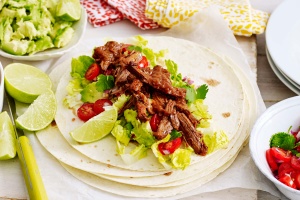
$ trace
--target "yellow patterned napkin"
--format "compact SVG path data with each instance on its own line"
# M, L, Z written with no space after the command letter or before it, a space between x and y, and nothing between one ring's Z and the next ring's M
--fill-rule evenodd
M200 10L206 8L210 6L215 6L219 8L220 12L228 23L229 26L232 30L235 35L250 36L253 34L260 34L264 32L269 15L270 14L257 10L253 9L250 4L249 0L146 0L146 8L145 12L146 16L161 25L161 26L169 28L190 17L195 13Z

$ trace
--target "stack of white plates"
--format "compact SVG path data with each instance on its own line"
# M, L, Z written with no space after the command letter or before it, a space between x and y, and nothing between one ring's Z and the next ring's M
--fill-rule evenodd
M268 60L274 72L283 83L294 92L300 96L300 0L285 0L273 11L268 22L266 30L266 52Z

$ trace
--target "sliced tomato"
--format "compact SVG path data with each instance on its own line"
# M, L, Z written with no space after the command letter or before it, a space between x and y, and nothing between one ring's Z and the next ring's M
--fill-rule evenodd
M164 155L168 155L174 153L174 151L180 147L181 143L182 142L181 137L179 137L171 141L164 143L160 143L158 146L159 151Z
M287 151L283 149L276 147L272 147L271 149L271 153L277 163L290 162L292 155L291 151Z
M149 64L147 58L144 56L142 56L142 58L138 65L139 68L144 68L148 67Z
M158 128L158 126L160 122L160 118L158 114L154 114L151 118L150 121L150 125L153 132L156 132Z
M78 108L77 112L77 116L83 121L88 121L88 120L96 115L95 111L93 110L94 104L92 103L85 103L80 107Z
M270 168L272 172L276 172L274 171L278 170L278 165L275 160L272 154L271 153L271 149L268 149L266 152L266 159Z
M96 114L99 114L105 110L105 108L103 107L110 106L113 104L109 99L98 99L94 104L93 109Z
M290 162L286 162L281 164L280 165L278 169L278 176L279 178L285 176L287 174L293 175L292 176L292 178L294 173L295 175L296 171L291 165Z
M85 77L86 79L91 81L96 80L97 76L99 75L101 70L99 65L96 63L94 63L90 65L85 74Z
M299 170L300 170L300 158L296 156L292 156L291 161L291 165L294 169Z

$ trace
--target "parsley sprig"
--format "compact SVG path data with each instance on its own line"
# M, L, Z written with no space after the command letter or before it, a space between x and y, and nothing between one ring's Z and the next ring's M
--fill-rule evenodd
M300 142L295 143L297 142L296 141L295 137L291 134L289 134L291 127L290 127L288 131L289 132L279 132L273 135L272 136L270 140L270 148L273 147L278 147L282 149L291 151L292 153L298 157L300 157L300 151L299 153L296 149L299 145L300 147Z

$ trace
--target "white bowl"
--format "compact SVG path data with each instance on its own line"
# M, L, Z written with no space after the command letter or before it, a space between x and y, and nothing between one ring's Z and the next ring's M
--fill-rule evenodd
M4 74L3 67L0 61L0 112L1 112L3 107L4 91Z
M74 31L73 36L70 42L65 46L61 48L53 48L43 51L37 53L29 56L19 56L10 54L0 49L0 55L4 57L13 59L14 60L24 60L31 61L46 60L52 58L59 57L65 54L70 51L78 45L85 32L86 28L87 20L87 15L85 9L82 7L81 17L79 21L75 22L72 27L73 27Z
M300 191L291 188L285 185L276 179L273 175L267 162L265 154L267 149L269 148L269 142L272 135L278 132L287 132L290 126L292 126L292 130L296 130L300 125L300 96L296 96L282 101L268 108L259 118L256 122L252 130L250 137L250 143L249 141L250 151L251 155L256 165L259 169L269 180L273 182L278 189L287 197L293 200L300 199Z

